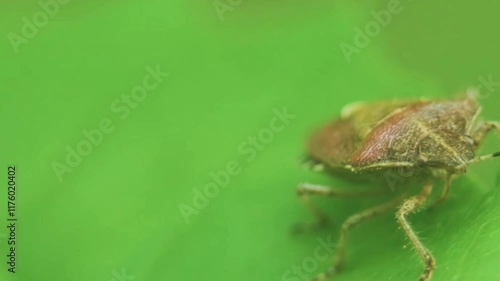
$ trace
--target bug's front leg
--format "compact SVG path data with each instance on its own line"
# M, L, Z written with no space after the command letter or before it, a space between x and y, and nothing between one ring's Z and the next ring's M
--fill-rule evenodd
M294 227L294 232L299 233L309 229L324 226L328 224L328 219L327 215L313 204L310 200L309 195L316 195L332 197L353 197L372 196L376 195L387 194L387 190L379 191L381 190L369 191L356 191L342 189L338 189L321 185L312 184L308 183L304 183L297 186L296 192L299 198L307 208L312 212L315 217L315 222L312 224L299 224Z
M500 137L500 123L498 122L494 122L488 121L480 124L480 125L476 130L476 131L472 133L471 137L473 138L475 148L477 148L482 142L486 136L490 131L495 130L498 134Z
M400 207L398 211L396 216L399 223L404 231L419 254L424 264L424 271L421 275L419 281L426 281L430 280L432 273L435 268L435 261L431 253L425 247L420 240L410 225L407 220L407 216L412 213L419 209L428 199L431 193L432 189L432 184L426 184L423 189L421 193L404 201Z
M344 264L345 256L345 252L347 240L347 235L350 229L356 226L362 222L375 217L386 212L400 204L402 200L401 197L398 197L393 200L355 214L348 217L342 225L338 245L337 253L334 261L334 265L330 269L311 280L312 281L322 281L326 280L342 270Z

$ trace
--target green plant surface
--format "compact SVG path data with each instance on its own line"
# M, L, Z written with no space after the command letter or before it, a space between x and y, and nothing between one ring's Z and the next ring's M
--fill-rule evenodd
M32 38L14 48L10 33L22 34L23 16L29 19L42 8L34 1L4 1L0 5L0 79L1 170L4 188L0 196L0 225L7 225L7 166L17 166L17 273L8 272L8 228L0 227L0 280L13 281L51 280L56 281L258 280L299 281L318 274L332 265L333 253L300 275L286 273L313 257L321 239L337 241L342 221L351 214L382 202L385 198L344 199L316 197L314 201L330 215L332 223L327 228L292 235L292 225L313 220L294 194L297 183L309 182L349 189L375 188L303 169L299 161L305 154L305 140L312 130L338 116L344 105L357 101L414 98L450 98L469 86L480 87L484 119L500 120L500 83L482 84L484 80L500 81L500 38L498 34L500 4L493 1L400 1L400 11L360 50L346 59L341 43L355 44L356 28L364 29L374 16L396 2L336 1L219 1L233 6L219 17L212 1L67 1ZM411 215L409 221L438 261L432 281L500 280L500 177L498 159L472 165L468 173L454 181L449 198L435 209ZM417 280L422 270L421 262L395 221L395 211L355 227L349 235L345 270L332 280ZM141 101L127 106L129 113L117 112L116 105L126 105L121 99L151 76L148 67L167 72ZM85 134L104 126L109 129L74 166L66 164L69 151L88 139ZM500 150L499 138L491 134L478 153L485 154ZM272 124L281 125L269 138L253 147L249 138L262 136ZM211 173L234 170L227 185L215 184ZM207 185L220 190L204 203L198 197ZM278 113L285 110L293 116L285 123L273 123ZM196 209L193 200L207 205ZM64 171L55 162L67 166Z

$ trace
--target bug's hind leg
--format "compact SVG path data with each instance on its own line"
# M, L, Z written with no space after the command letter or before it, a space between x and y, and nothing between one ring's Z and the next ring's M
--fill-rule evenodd
M342 197L346 198L353 197L372 196L385 194L388 192L385 190L381 191L377 190L373 191L356 191L341 189L337 189L325 186L307 183L303 183L298 185L296 191L299 198L303 203L311 212L315 217L315 222L311 224L298 224L293 227L293 233L300 233L312 229L328 225L329 220L326 214L314 205L310 200L310 195L317 195L329 197Z
M480 126L473 132L472 133L471 137L473 138L474 142L474 146L477 148L482 142L486 136L490 131L495 130L500 137L500 123L498 122L494 122L488 121L480 124Z
M326 280L342 270L344 264L345 256L345 251L347 240L347 235L350 229L356 226L362 222L375 217L388 211L400 204L402 200L401 197L398 197L393 200L360 212L356 214L352 215L346 219L341 228L340 237L338 243L338 247L336 255L333 266L325 272L312 279L311 281L321 281Z
M428 249L427 250L415 233L410 225L407 220L407 216L413 213L419 209L427 201L432 190L432 184L426 184L423 188L421 193L408 199L403 202L398 211L396 216L399 223L421 258L424 264L424 270L420 277L419 281L426 281L430 279L433 271L435 268L435 261Z

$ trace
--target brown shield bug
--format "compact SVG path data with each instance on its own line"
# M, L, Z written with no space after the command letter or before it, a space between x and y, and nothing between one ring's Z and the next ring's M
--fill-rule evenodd
M314 168L359 180L378 183L389 183L392 189L391 175L400 175L403 171L406 178L421 183L422 188L417 194L410 194L403 190L402 195L388 202L350 216L342 225L336 257L332 267L312 280L316 281L325 280L339 272L343 266L347 234L351 228L363 221L395 208L397 220L421 258L424 268L419 280L426 281L430 279L435 267L435 260L430 252L419 239L408 222L407 216L428 205L434 181L440 180L444 183L440 197L433 202L432 206L445 199L450 188L451 179L466 172L469 164L499 156L500 152L482 156L475 156L475 152L487 134L495 129L500 135L500 123L479 120L480 107L476 100L477 92L470 90L458 99L439 100L391 101L349 105L344 108L339 118L315 132L310 138L308 144L308 157L316 164ZM325 216L308 201L308 195L314 195L348 197L381 193L377 190L359 191L339 189L313 184L304 183L297 186L297 194L317 217L320 223L325 220Z

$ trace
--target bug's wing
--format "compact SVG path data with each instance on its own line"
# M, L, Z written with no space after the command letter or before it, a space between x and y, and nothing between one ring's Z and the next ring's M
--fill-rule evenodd
M396 100L392 101L388 101L368 103L356 103L347 105L342 109L341 116L342 120L349 120L355 127L355 129L360 138L363 139L371 132L371 130L380 124L390 116L402 110L407 106L415 103L415 101L401 101Z
M465 135L471 119L476 115L479 108L475 101L467 99L459 100L427 101L417 102L395 110L369 131L363 142L352 156L352 165L358 167L374 166L380 168L385 165L398 166L411 165L417 161L419 147L422 145L422 140L430 137L437 145L436 149L446 150L450 151L455 149L453 140ZM457 137L445 138L444 132Z
M351 165L351 159L353 154L360 148L369 132L388 116L399 109L413 103L408 101L390 101L388 102L362 103L357 103L346 106L342 111L341 118L334 121L314 133L309 140L309 153L312 158L327 165L332 168L343 168L347 165Z

